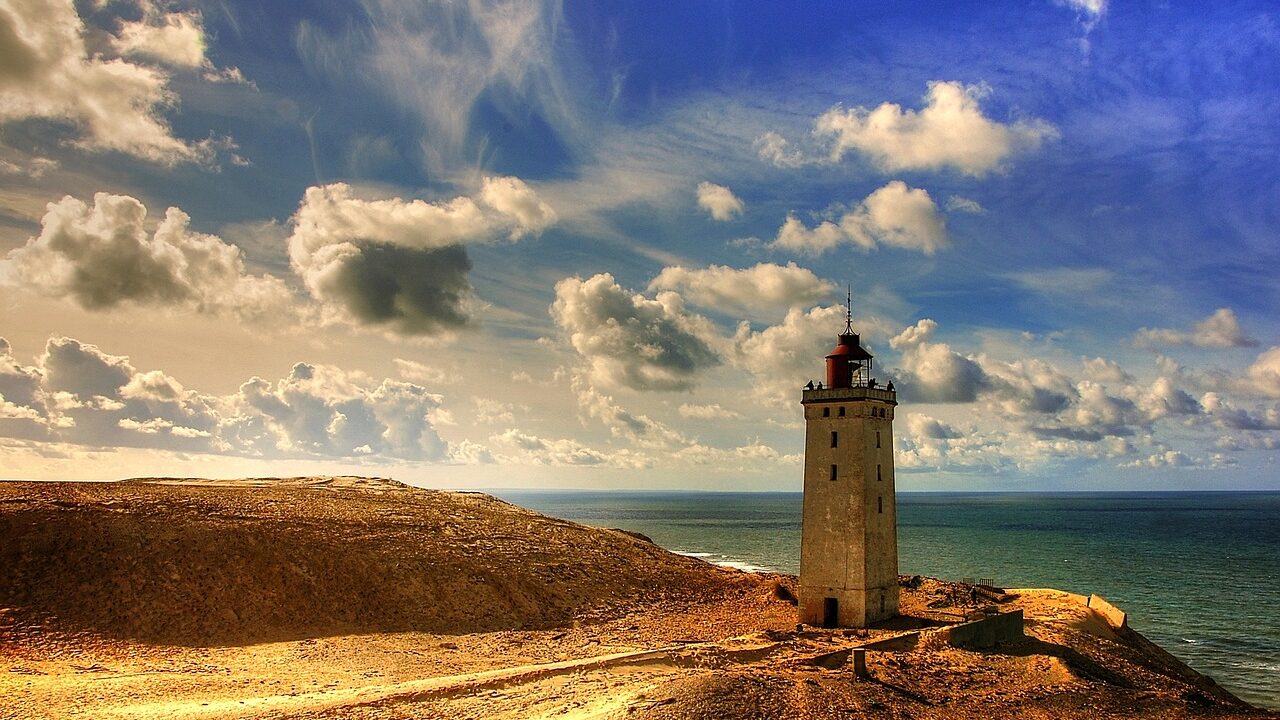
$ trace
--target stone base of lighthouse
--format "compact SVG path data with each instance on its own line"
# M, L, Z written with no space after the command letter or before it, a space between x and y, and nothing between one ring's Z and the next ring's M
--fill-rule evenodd
M865 589L810 586L799 586L799 622L819 627L865 627L898 615L898 588L896 584Z

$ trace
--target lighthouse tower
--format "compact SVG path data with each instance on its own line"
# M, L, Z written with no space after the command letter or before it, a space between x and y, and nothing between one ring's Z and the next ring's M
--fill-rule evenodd
M872 376L873 356L862 346L847 314L846 326L826 360L826 384L807 385L801 397L806 426L801 560L799 582L800 622L825 627L863 627L898 614L896 514L892 433L892 423L897 401L892 382L881 388Z

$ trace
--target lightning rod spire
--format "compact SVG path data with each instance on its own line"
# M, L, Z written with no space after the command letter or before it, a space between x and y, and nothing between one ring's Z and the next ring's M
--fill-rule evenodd
M852 324L851 301L851 285L846 285L846 325L845 334L853 334Z

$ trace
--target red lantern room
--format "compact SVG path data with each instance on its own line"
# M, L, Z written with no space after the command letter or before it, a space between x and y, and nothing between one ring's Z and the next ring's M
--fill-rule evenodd
M869 385L874 357L860 344L859 335L852 330L851 295L846 307L846 328L838 337L837 345L826 357L826 365L827 387L831 389L849 388Z
M851 330L851 326L847 325L846 330L838 336L838 344L826 357L826 365L827 387L832 389L847 388L865 385L870 377L874 357L860 345L859 335Z

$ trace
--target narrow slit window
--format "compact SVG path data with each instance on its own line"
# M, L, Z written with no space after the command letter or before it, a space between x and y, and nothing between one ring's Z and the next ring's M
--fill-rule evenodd
M883 504L882 500L883 500L882 496L877 496L877 512L883 514Z
M829 417L830 415L830 408L828 407L824 407L823 410L823 417Z
M838 447L838 431L831 431L831 447L834 448Z
M880 448L881 446L881 435L880 431L876 431L876 448Z
M882 476L881 465L877 463L877 480L878 482L882 480Z
M830 473L829 480L834 482L837 478L837 471L838 473L837 465L833 464L830 467Z

